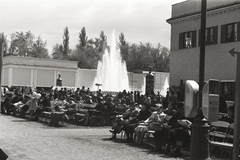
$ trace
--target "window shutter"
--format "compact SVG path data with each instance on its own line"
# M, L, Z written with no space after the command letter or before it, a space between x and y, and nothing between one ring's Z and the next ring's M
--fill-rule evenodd
M183 33L180 33L179 36L179 49L183 49L184 47L183 46L184 40Z
M221 28L221 43L226 43L226 25L222 25Z
M198 42L199 48L201 45L201 30L199 30L199 35Z
M192 31L192 47L196 47L196 31Z
M237 41L240 41L240 22L238 22L237 25Z
M218 26L214 26L216 27L213 27L213 44L217 44L218 42ZM226 31L226 30L225 29L225 31ZM226 34L225 33L225 35L226 35Z

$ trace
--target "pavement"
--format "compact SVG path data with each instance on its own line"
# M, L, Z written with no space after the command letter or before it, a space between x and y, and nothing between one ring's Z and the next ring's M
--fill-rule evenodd
M119 139L115 141L108 139L112 136L109 131L109 127L90 127L70 125L65 125L62 127L51 127L44 123L37 122L8 115L4 115L0 114L0 148L10 157L6 160L166 160L182 160L188 158L174 158L170 156L154 152L152 152L148 146L139 147L134 144L128 144Z

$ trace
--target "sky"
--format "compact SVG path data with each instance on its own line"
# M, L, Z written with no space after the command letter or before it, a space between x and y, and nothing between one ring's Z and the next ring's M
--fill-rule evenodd
M40 35L44 41L47 40L47 47L51 55L52 49L54 45L62 43L62 40L64 28L68 27L70 35L70 48L74 48L78 42L78 36L84 26L85 28L88 39L94 39L99 37L101 30L107 36L109 45L112 35L112 31L115 30L117 41L120 33L123 33L127 42L139 44L140 42L145 43L150 42L154 47L159 43L163 46L170 48L170 32L171 26L165 21L171 17L172 5L183 1L185 0L1 0L0 2L1 8L0 13L0 33L2 32L6 35L8 40L10 40L11 34L17 32L25 32L30 31L36 38Z

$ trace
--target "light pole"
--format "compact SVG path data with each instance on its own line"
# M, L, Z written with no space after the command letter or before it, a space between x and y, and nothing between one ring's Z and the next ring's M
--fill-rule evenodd
M207 0L202 0L201 3L201 40L200 51L199 72L199 81L198 108L198 112L193 124L192 129L191 145L190 154L190 159L193 160L210 160L208 139L209 125L207 124L207 120L204 117L202 111L202 94L204 83L205 60L205 42L206 22L206 12Z
M3 88L2 87L1 76L2 78L1 74L2 76L2 65L3 61L2 63L3 52L3 48L4 38L4 34L2 34L4 33L0 34L0 88ZM1 89L0 94L1 94L0 97L0 102L2 101L2 96L1 98L2 93L2 89ZM2 106L1 105L1 102L0 105L0 111Z

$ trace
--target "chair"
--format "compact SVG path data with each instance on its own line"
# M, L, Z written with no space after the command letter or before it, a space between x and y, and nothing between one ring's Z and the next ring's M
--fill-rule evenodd
M234 125L232 123L231 126L228 122L222 121L216 121L218 122L213 122L210 124L211 128L211 130L209 134L209 139L211 154L214 148L220 148L221 154L221 158L225 157L224 156L224 153L229 153L231 158L231 152L233 148L233 144L231 142L231 138L233 138L233 135L230 135L233 133L233 129Z
M223 141L225 139L229 129L230 125L228 122L222 121L215 121L217 122L213 122L210 124L211 130L209 134L209 138L212 140L213 139L215 141L221 141L221 140ZM219 140L216 140L217 139Z
M145 143L150 146L154 148L155 148L155 142L153 134L156 132L152 130L148 130L147 132L146 130L145 137Z

